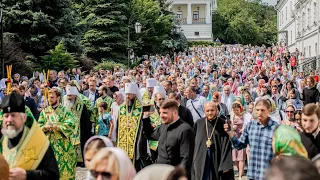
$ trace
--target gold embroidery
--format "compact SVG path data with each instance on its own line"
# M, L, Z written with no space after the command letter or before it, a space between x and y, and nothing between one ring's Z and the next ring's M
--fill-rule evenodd
M29 148L22 150L23 156L24 154L24 159L25 163L27 163L32 160L38 160L38 156L36 154L36 148L34 147L30 147L32 148Z

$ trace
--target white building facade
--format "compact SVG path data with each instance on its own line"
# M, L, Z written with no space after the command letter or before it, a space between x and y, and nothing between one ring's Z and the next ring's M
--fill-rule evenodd
M296 48L303 53L305 59L303 62L299 62L299 66L300 70L310 69L320 69L320 0L279 0L276 6L277 14L278 41L286 42L290 52L294 52Z
M197 41L201 40L206 41L212 41L212 13L216 10L217 6L217 0L172 0L171 11L174 12L181 28L188 41Z

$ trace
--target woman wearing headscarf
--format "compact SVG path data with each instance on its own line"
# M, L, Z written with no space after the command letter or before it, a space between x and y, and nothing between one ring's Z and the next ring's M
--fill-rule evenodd
M133 165L126 152L119 148L111 147L108 147L101 149L95 156L90 163L89 169L92 175L95 179L105 179L126 180L132 180L136 174L136 171Z
M114 126L111 138L111 139L115 144L117 137L117 132L116 134L117 127L117 123L118 115L120 107L120 105L124 102L124 98L123 94L119 91L118 91L114 93L113 96L114 101L111 106L111 113L112 119Z
M183 167L179 166L175 167L171 165L163 164L153 164L143 169L135 176L133 180L187 180L186 175L186 173Z
M90 162L94 157L97 152L101 149L107 147L113 147L113 145L112 141L108 138L104 136L91 136L93 137L89 138L85 144L84 149L84 153L85 165L88 169L90 166ZM88 171L86 180L95 180L90 171Z
M269 101L271 105L270 113L269 115L273 121L278 122L276 123L281 124L281 122L285 119L285 115L284 112L278 109L277 108L275 103L271 98L267 97L263 97L263 99L265 99Z
M286 156L300 156L308 159L308 155L307 151L302 143L301 138L301 137L297 131L293 128L289 126L284 125L280 125L275 131L273 137L272 145L274 153L277 157Z

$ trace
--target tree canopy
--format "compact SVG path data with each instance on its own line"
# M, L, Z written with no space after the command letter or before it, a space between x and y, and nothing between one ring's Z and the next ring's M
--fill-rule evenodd
M277 30L276 21L276 12L273 7L262 3L261 0L253 0L249 1L243 0L218 0L218 7L217 11L213 15L213 32L214 38L219 38L222 42L234 44L233 43L261 45L262 44L270 45L276 41Z

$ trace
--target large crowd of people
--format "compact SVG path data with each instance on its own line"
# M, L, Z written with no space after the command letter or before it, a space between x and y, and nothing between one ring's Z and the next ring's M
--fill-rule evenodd
M131 69L124 69L116 65L112 71L101 68L97 71L83 72L79 69L50 70L48 80L45 73L35 72L31 78L17 74L0 81L0 93L1 103L0 124L2 128L0 136L0 179L21 180L38 180L75 179L77 165L88 169L86 179L139 180L230 180L239 179L262 180L313 180L320 179L320 111L319 98L320 84L318 71L298 72L297 64L304 61L303 54L297 48L295 52L290 52L284 43L278 43L271 47L244 45L199 46L191 47L182 52L164 56L143 56L141 64Z

